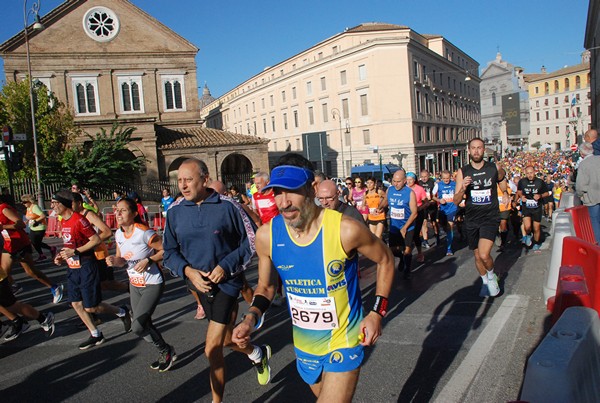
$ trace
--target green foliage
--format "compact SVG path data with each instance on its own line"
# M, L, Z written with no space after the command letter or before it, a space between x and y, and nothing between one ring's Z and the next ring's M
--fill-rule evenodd
M34 81L33 94L35 110L36 130L39 157L39 161L60 161L68 143L81 132L74 124L72 113L40 82ZM21 142L14 142L14 147L23 152L25 168L14 175L18 177L35 178L35 164L33 135L28 80L7 82L0 92L0 125L9 125L14 133L25 133L28 140ZM0 179L6 179L6 167L0 170ZM44 173L42 169L42 178L45 178Z
M531 144L531 147L539 150L539 149L541 146L541 142L539 141L536 142Z
M115 123L108 134L104 128L94 137L87 135L89 141L68 148L63 154L60 162L54 161L45 162L46 174L48 179L52 181L64 181L77 182L83 186L92 188L96 190L109 189L124 183L133 182L146 161L144 157L135 157L126 147L131 141L131 137L136 128L132 127L124 128Z

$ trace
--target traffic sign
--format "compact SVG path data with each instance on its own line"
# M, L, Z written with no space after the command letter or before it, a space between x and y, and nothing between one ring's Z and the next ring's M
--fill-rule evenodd
M458 150L454 149L453 151L452 149L452 155L453 157L457 157L458 155Z
M4 146L10 142L10 128L7 126L3 126L2 131L2 140Z
M434 155L432 154L427 154L425 158L427 160L432 160L434 159Z
M578 148L577 143L576 145L575 143L571 145L570 148L573 151L577 151Z
M25 133L14 133L13 136L13 140L16 141L26 141L27 139L27 137Z

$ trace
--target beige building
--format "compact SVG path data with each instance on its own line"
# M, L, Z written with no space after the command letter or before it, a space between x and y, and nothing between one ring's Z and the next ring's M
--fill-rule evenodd
M44 29L40 31L28 30L33 79L40 81L73 111L76 123L92 136L102 127L110 129L114 121L137 128L130 149L135 156L145 156L148 162L142 179L165 179L173 176L182 161L192 155L206 161L215 178L240 176L247 180L253 171L269 168L266 153L268 140L202 128L201 122L195 59L198 48L128 1L124 0L72 0L63 3L42 18ZM21 32L0 45L7 80L24 80L27 76L25 33Z
M466 139L480 135L480 117L478 63L440 35L422 35L405 26L376 23L369 23L354 27L325 40L302 52L266 69L202 108L201 113L208 127L269 138L270 161L285 151L302 151L321 169L331 176L348 176L352 166L368 163L400 163L410 171L425 167L431 170L449 169L466 158ZM452 149L458 150L459 157L452 159Z
M589 52L584 52L581 64L566 67L549 73L543 68L540 74L525 74L525 80L528 85L530 112L530 127L529 146L539 143L539 146L553 150L567 149L570 145L580 142L582 134L591 127L591 101Z

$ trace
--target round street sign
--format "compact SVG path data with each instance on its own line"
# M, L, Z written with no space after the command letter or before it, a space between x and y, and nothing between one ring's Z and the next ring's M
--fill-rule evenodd
M452 150L452 155L453 157L457 157L458 155L458 150L454 149L456 150Z
M578 147L577 144L572 144L570 147L571 150L573 151L577 151Z

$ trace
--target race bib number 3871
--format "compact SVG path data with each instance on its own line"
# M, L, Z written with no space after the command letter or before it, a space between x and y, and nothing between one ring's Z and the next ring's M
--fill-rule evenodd
M482 190L472 190L471 193L471 200L473 204L480 205L484 205L491 204L491 189L484 189Z
M317 330L330 330L338 328L339 324L335 306L335 300L331 297L310 297L298 296L288 293L288 297L293 325L304 329Z

